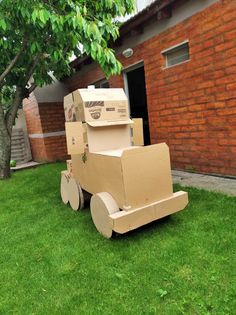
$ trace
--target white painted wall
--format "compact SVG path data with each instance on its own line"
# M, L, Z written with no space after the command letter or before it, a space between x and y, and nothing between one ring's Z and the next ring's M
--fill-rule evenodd
M24 109L19 109L17 113L17 117L15 121L15 125L12 127L16 129L21 128L26 132L27 132L27 129L25 117L23 110Z
M55 80L55 81L53 84L45 86L41 88L36 88L34 92L34 94L36 98L38 103L55 102L63 102L64 96L66 96L69 92L64 84L60 82Z

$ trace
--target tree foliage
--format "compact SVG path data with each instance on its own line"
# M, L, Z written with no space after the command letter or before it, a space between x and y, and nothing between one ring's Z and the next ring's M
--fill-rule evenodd
M131 12L133 8L133 0L103 0L99 1L91 0L17 0L15 1L3 0L0 3L0 47L1 51L0 66L0 73L4 73L7 67L17 58L16 63L4 80L3 84L9 86L26 85L31 75L33 76L34 83L38 86L51 83L50 70L58 78L69 74L70 71L69 62L74 52L76 55L81 54L81 49L99 63L107 76L117 73L121 70L121 65L116 59L113 51L107 45L108 42L117 38L118 34L118 26L114 22L114 18Z
M0 49L1 53L0 64L0 128L6 127L8 133L10 136L18 106L20 106L23 98L28 97L35 87L52 83L51 72L58 79L69 74L71 70L69 63L73 55L78 56L85 52L100 64L107 77L121 71L121 65L117 60L113 50L108 47L108 43L112 42L118 37L119 31L115 18L132 12L134 5L132 0L35 0L0 0ZM0 138L0 153L3 142ZM0 137L5 133L1 130Z

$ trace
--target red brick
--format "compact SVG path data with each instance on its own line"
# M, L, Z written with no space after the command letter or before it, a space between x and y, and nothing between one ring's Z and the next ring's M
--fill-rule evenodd
M235 46L235 42L233 41L230 41L223 43L219 45L215 46L215 51L218 52L224 51Z
M228 84L226 86L227 91L228 90L236 90L236 82Z

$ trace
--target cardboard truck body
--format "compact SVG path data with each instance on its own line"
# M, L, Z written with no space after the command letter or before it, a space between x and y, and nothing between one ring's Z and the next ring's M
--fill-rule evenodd
M131 121L129 117L128 102L123 89L81 89L74 92L65 97L64 105L65 109L67 145L71 160L68 164L67 173L62 172L61 190L62 198L66 204L69 200L72 207L76 210L83 207L83 192L89 192L92 196L90 206L94 223L100 233L109 238L113 231L124 233L162 217L169 215L185 208L188 202L188 197L186 192L173 193L169 152L168 146L164 143L143 147L142 120L138 119Z

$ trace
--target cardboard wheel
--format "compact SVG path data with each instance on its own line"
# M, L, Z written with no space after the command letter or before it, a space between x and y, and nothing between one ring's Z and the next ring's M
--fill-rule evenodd
M79 183L77 181L78 191L79 189L80 203L79 208L80 210L84 208L84 194L82 189Z
M86 191L82 189L84 199L84 203L90 203L90 202L92 195Z
M80 209L80 203L81 197L79 187L76 181L73 177L71 177L69 182L68 189L69 201L72 209L76 211Z
M61 198L64 204L67 204L69 200L68 187L69 179L69 175L67 171L65 171L61 173L61 181L60 188Z
M90 204L91 211L91 215L94 223L97 229L103 236L107 238L111 238L112 234L112 222L109 216L111 214L119 211L119 208L116 202L110 194L106 192L102 192L92 196Z

